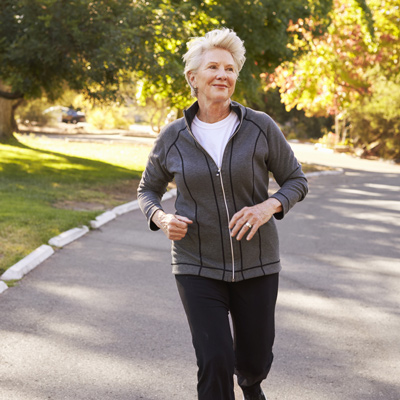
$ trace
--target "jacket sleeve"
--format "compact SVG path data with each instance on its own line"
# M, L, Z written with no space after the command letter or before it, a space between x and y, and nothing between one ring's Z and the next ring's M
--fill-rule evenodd
M297 160L289 144L280 129L274 121L268 117L270 120L267 133L268 147L267 164L269 171L271 171L280 188L272 197L280 201L282 205L282 211L274 215L276 219L282 219L291 208L298 202L303 200L308 191L308 183L300 164Z
M169 182L173 181L173 176L167 169L165 165L165 159L166 155L165 146L162 133L160 133L149 156L147 163L137 190L137 197L140 208L146 217L148 221L149 228L154 231L159 230L152 220L152 217L157 210L162 209L161 201L162 197L166 191Z

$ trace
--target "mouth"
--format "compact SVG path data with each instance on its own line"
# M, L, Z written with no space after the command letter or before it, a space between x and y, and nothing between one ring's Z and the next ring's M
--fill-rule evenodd
M215 86L213 87L220 88L228 88L228 86L224 85L216 84L212 86Z

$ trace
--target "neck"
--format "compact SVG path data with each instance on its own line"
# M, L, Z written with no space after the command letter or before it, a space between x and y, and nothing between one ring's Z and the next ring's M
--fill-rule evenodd
M225 102L208 105L204 104L200 101L198 101L199 105L199 109L197 113L197 118L203 122L208 123L215 123L224 119L229 115L231 111L230 104L230 99Z

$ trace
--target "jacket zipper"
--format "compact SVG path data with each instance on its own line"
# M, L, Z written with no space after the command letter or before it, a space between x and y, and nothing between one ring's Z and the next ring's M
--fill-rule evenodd
M235 262L234 258L233 241L231 234L231 230L229 228L229 234L231 251L232 265L232 282L235 282ZM229 212L227 204L226 198L223 181L222 176L221 170L219 167L218 171L218 175L220 178L221 185L223 194L225 207L227 215L228 223L229 225L230 217Z
M217 165L218 171L217 176L219 176L223 194L225 207L228 221L228 225L230 221L230 219L229 210L227 204L225 192L223 182L221 170L222 169L218 166ZM228 226L230 242L232 262L232 282L235 282L235 265L233 245L233 240L231 235L231 231ZM185 124L188 131L193 138L197 143L203 150L205 152L209 155L210 158L212 158L208 153L201 145L193 134L191 130L187 121L186 116L184 118L185 120ZM227 145L239 130L242 124L242 120L241 119L235 131L229 139Z

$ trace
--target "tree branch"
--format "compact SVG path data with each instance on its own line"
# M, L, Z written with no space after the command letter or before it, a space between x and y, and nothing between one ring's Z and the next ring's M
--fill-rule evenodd
M21 105L24 100L24 98L19 98L18 101L13 104L12 107L13 112Z
M22 99L24 96L24 94L20 92L8 93L10 92L5 92L1 90L0 91L0 97L10 100Z

